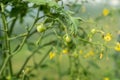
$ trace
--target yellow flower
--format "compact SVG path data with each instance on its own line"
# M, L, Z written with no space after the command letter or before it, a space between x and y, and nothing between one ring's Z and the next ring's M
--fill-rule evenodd
M92 52L91 50L88 54L91 56L95 55L94 54L93 50Z
M112 37L113 36L109 33L108 33L104 36L104 40L108 42L109 41L111 41Z
M105 77L103 80L110 80L109 77Z
M109 10L105 8L103 11L103 16L107 16L110 12Z
M115 50L118 51L120 51L120 43L118 41L115 47Z
M87 58L91 56L94 56L94 52L93 51L89 51L85 56L84 54L84 58Z
M55 57L55 53L54 52L50 52L49 54L49 58L52 59Z
M62 53L67 54L68 53L68 49L66 48L62 50Z
M80 49L79 54L83 54L83 51L81 50Z
M103 53L100 53L100 59L104 58L103 57Z

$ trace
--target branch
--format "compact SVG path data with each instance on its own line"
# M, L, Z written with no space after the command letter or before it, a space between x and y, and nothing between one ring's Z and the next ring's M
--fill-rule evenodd
M39 49L47 46L56 42L57 41L52 41L50 42L38 47L34 50L30 56L28 56L20 70L17 75L18 78L19 76L27 64L31 58L31 57L37 53ZM47 55L47 53L43 58L41 62L38 63L41 64L44 59ZM50 48L50 50L51 50L51 49ZM49 51L48 50L48 52L49 52Z

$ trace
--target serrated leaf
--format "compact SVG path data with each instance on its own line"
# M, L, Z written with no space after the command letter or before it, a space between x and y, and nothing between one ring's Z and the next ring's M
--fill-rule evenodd
M84 21L85 23L85 20L80 17L75 17L73 18L80 21Z

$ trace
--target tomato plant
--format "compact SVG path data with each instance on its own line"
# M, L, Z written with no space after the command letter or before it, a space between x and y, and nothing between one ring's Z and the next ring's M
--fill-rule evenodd
M101 8L99 8L99 14L95 13L98 9L96 11L92 11L91 7L85 5L89 3L89 0L76 0L72 2L69 0L65 2L62 0L0 0L0 58L0 80L58 80L95 80L93 79L100 80L119 80L119 74L120 74L119 70L120 66L119 63L120 43L116 38L120 36L119 28L116 26L119 25L119 20L118 16L120 13L119 8L113 9L105 7L100 11ZM113 30L110 26L115 27ZM116 67L113 65L110 64L115 64ZM98 3L93 3L96 4Z

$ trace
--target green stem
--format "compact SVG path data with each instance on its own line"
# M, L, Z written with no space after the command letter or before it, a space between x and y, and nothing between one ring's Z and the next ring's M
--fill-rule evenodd
M4 30L5 30L4 35L6 37L4 39L5 39L5 49L8 50L8 52L6 52L5 57L6 55L11 55L11 49L10 49L10 41L8 40L9 35L8 35L8 24L7 24L7 19L6 19L4 12L2 12L2 15L1 16L2 16L2 21L3 21ZM12 62L11 62L11 59L8 60L9 64L10 75L13 75L13 72L12 72L13 70L12 70ZM4 6L4 5L3 5ZM4 11L4 10L3 11Z
M37 15L33 24L29 29L27 34L23 40L21 45L20 43L20 45L14 53L12 54L9 54L9 55L9 57L5 59L4 63L3 64L3 65L0 70L0 73L1 75L4 70L8 62L9 62L10 65L8 66L11 66L11 64L10 60L11 62L10 58L16 54L19 50L21 50L24 44L28 37L28 36L33 28L35 24L38 20L39 12L39 8L37 14ZM6 19L4 14L2 14L3 23L4 27L5 35L5 45L7 49L5 50L9 50L9 52L10 53L10 49L10 45L7 45L10 43L8 39L8 28ZM4 13L4 5L2 4L1 3L2 13ZM12 76L12 67L10 67L10 73Z
M74 57L74 62L75 72L74 76L76 80L77 79L79 78L79 67L80 69L79 64L79 57Z
M9 36L11 36L12 33L15 26L16 20L17 22L17 17L16 17L11 24L9 32Z
M7 56L5 60L4 59L4 63L7 63L5 64L3 64L0 70L0 75L1 75L5 68L8 61L9 61L10 56Z
M39 62L40 63L36 64L32 69L31 68L29 72L31 73L32 71L40 66L49 54L50 52L51 50L52 52L52 48L51 47L48 51Z
M25 41L27 38L25 38L23 39L21 46L19 44L18 46L17 49L14 50L14 52L11 55L9 55L9 57L5 59L5 60L0 70L0 76L3 71L5 68L9 60L10 57L14 56L22 47L25 42ZM26 33L22 35L13 38L8 38L8 40L15 39L19 37L26 36L30 37L31 35L34 34L36 31L35 31L29 35L28 35L28 33L27 34ZM34 25L32 27L35 25L35 22L34 22ZM41 17L42 19L43 17ZM6 31L6 30L3 30ZM37 21L35 20L35 21ZM38 20L38 19L37 20Z
M56 63L58 71L59 79L57 80L62 80L61 68L59 58Z
M24 34L21 34L17 36L9 38L8 39L8 40L12 40L23 37L27 36L27 33L22 33Z
M26 35L22 41L19 47L17 48L15 52L13 52L12 56L16 55L16 53L20 51L24 45L24 44L29 36L30 33L33 28L38 20L39 14L39 8L37 14L37 15L32 26L30 27ZM41 18L43 18L42 16Z
M46 53L38 64L40 66L42 63L46 58L49 54L50 51L52 51L52 48L50 48L47 53Z
M112 49L114 47L107 46L107 45L96 42L92 42L86 39L80 38L79 39L79 40L90 44L92 45L96 45L103 46L107 48Z
M72 59L71 55L67 56L69 57L69 73L71 79L72 76Z
M37 53L39 49L49 45L55 42L53 41L50 42L36 48L32 53L31 55L27 57L25 61L17 75L18 78L19 76L20 75L22 71L25 67L31 58L33 56ZM38 64L41 64L48 54L46 54L43 58ZM48 52L50 52L52 50L50 49Z
M25 80L25 73L23 73L22 78L21 80Z
M65 30L66 33L68 33L67 27L65 25L61 20L57 18L56 20L62 25Z

